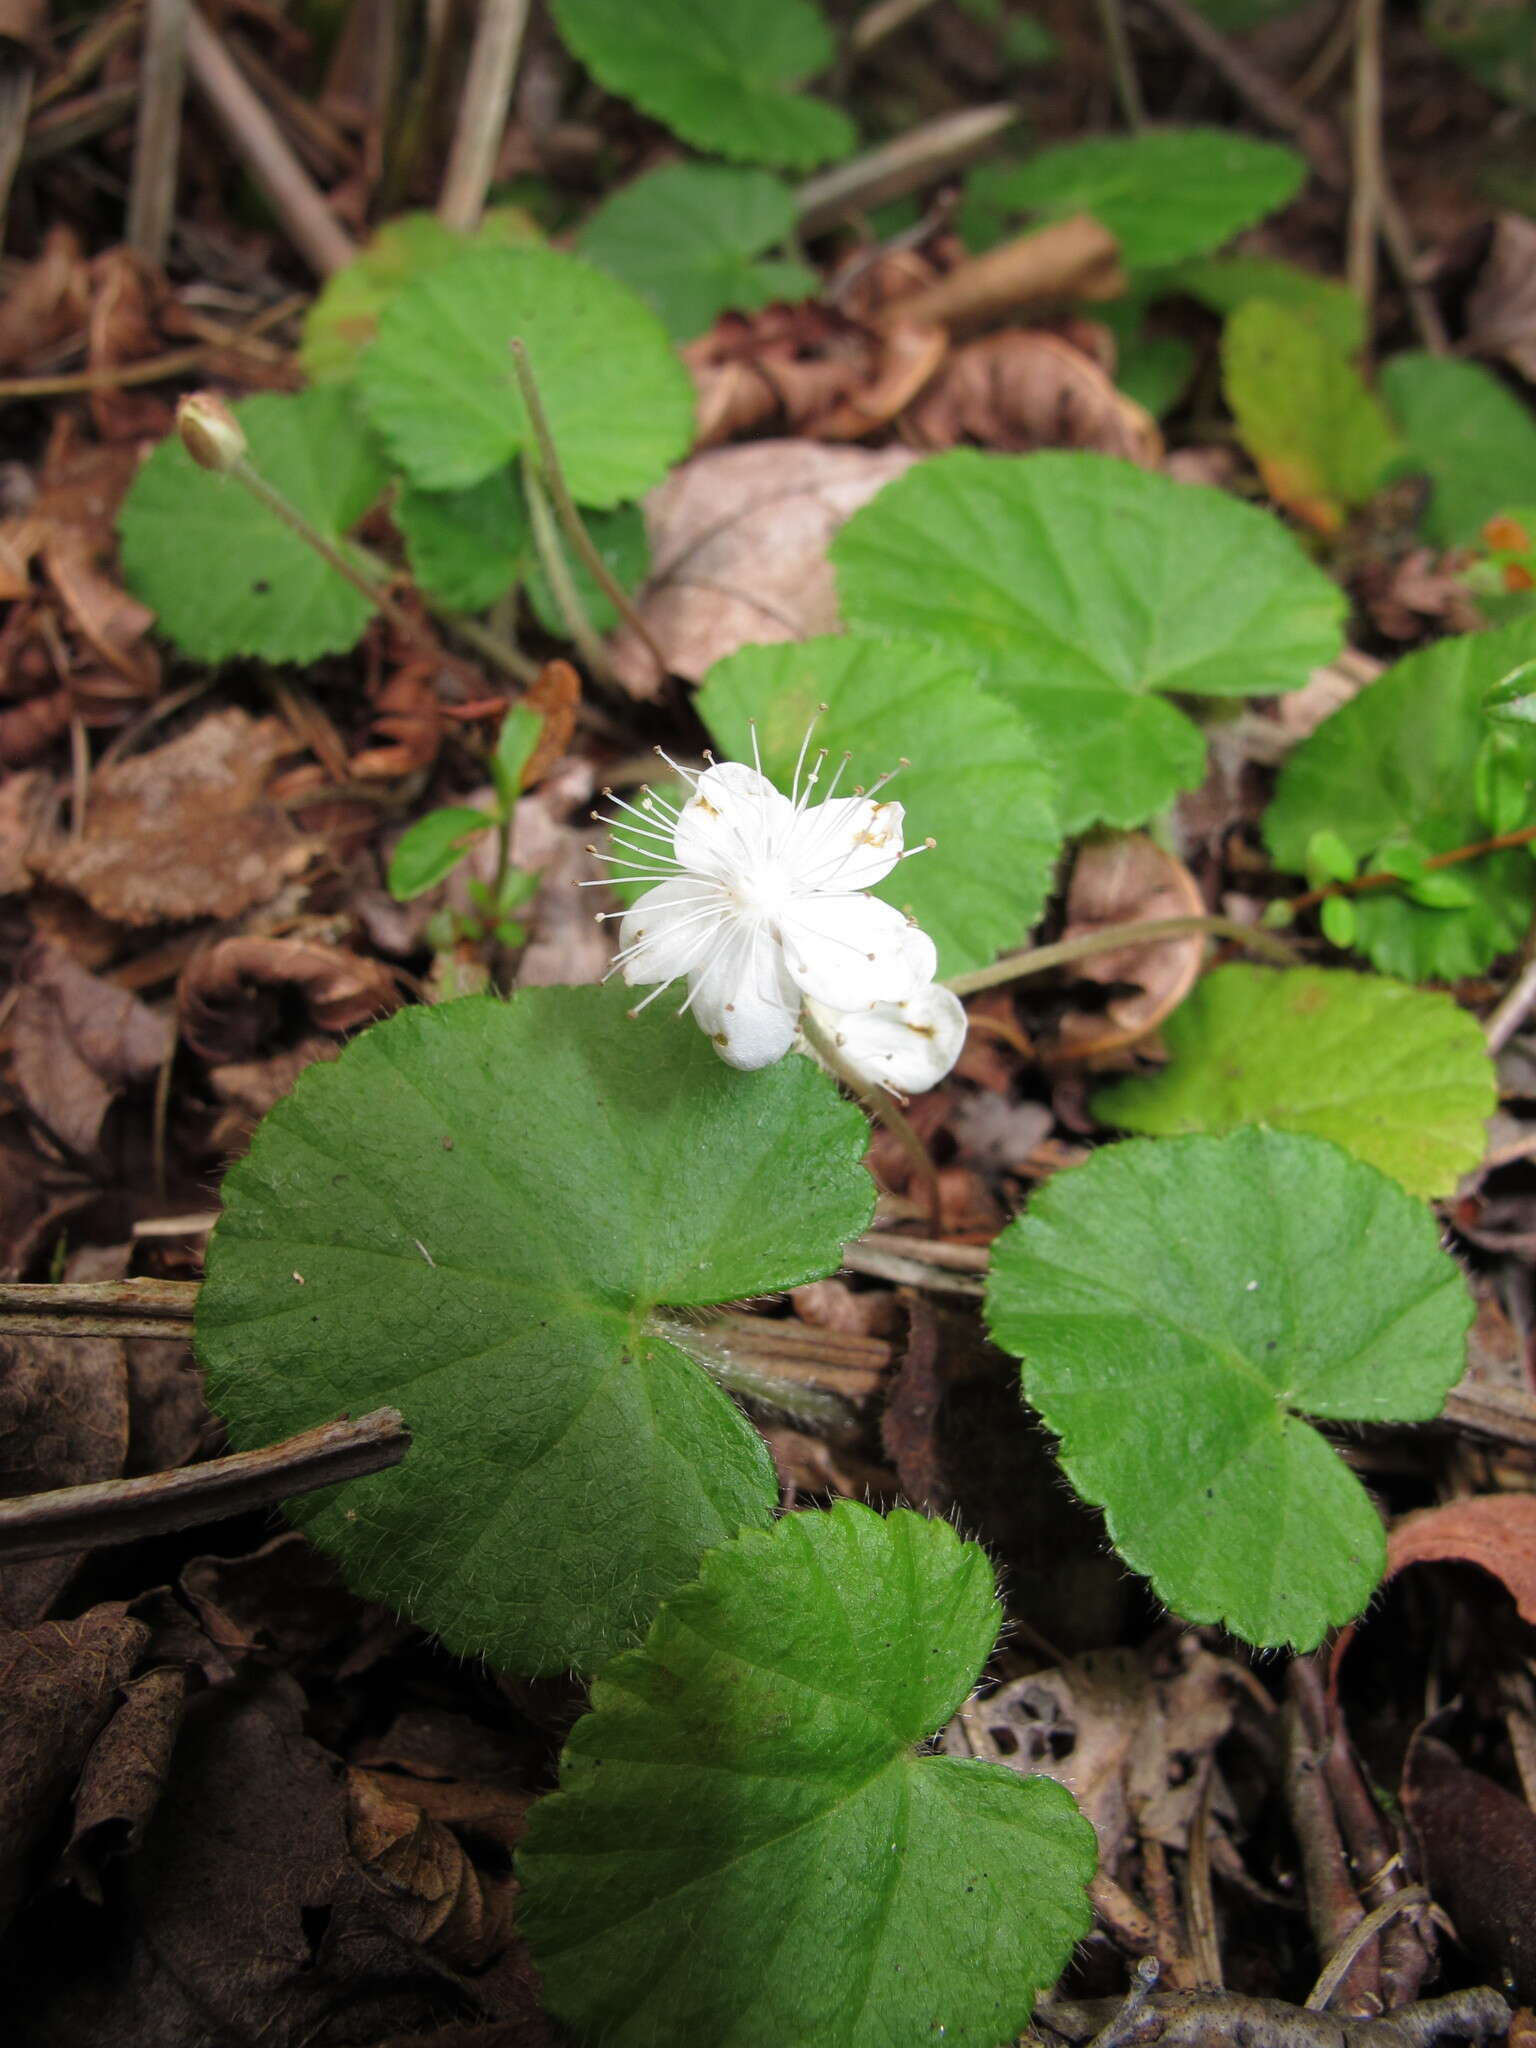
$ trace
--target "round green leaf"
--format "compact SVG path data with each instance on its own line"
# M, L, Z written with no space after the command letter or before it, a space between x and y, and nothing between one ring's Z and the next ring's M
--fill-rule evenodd
M515 246L540 240L536 225L519 207L489 208L473 236L445 227L433 213L415 211L381 226L357 258L327 279L306 315L299 356L304 371L315 383L349 379L375 334L382 309L406 282L444 267L475 247Z
M1429 475L1433 488L1423 525L1428 536L1443 548L1476 544L1486 522L1509 506L1536 496L1536 424L1529 407L1483 365L1420 352L1406 352L1388 359L1379 377L1382 397L1402 428L1410 467Z
M714 665L700 693L697 707L722 749L735 759L751 761L754 717L764 771L787 791L806 731L816 719L813 751L829 749L822 789L845 750L852 756L838 791L868 784L907 759L889 794L906 806L908 847L936 837L937 848L903 861L874 893L911 912L938 945L941 975L957 974L990 962L1000 951L1021 941L1045 902L1061 842L1051 799L1052 782L1029 728L1006 706L978 688L973 668L952 653L921 642L840 637L787 645L748 647Z
M1091 1923L1082 1891L1095 1866L1094 1832L1059 1785L992 1765L913 1753L966 1699L995 1640L999 1614L987 1557L943 1522L844 1503L747 1533L705 1558L699 1579L665 1604L644 1646L607 1666L564 1752L560 1792L536 1804L518 1864L524 1890L519 1909L553 2011L614 2048L706 2040L715 2048L875 2048L930 2039L982 2048L1013 2038Z
M994 1339L1023 1361L1025 1395L1061 1440L1061 1464L1083 1498L1102 1507L1115 1548L1175 1612L1196 1623L1220 1622L1255 1645L1310 1648L1364 1606L1385 1568L1383 1527L1364 1489L1305 1417L1357 1422L1430 1419L1462 1372L1472 1302L1457 1264L1441 1247L1435 1217L1386 1176L1319 1138L1248 1127L1226 1136L1127 1141L1056 1177L995 1243L987 1315Z
M714 1382L657 1332L651 1311L753 1295L826 1273L871 1214L863 1118L809 1062L793 1059L753 1076L725 1068L697 1028L654 1010L628 1020L621 989L547 988L405 1011L354 1040L335 1063L311 1067L259 1128L248 1157L229 1171L195 1327L214 1402L241 1448L267 1443L341 1414L397 1405L414 1434L403 1466L295 1504L293 1517L340 1559L356 1589L422 1619L454 1649L527 1671L589 1665L645 1629L659 1600L692 1574L702 1550L772 1513L777 1491L764 1443Z
M1182 485L1115 459L1078 452L1003 456L960 450L928 459L895 480L845 524L832 549L844 613L858 631L927 635L981 667L984 683L1023 714L1056 766L1063 827L1070 833L1100 819L1123 828L1140 824L1203 776L1204 741L1196 725L1155 692L1225 696L1272 694L1295 689L1341 646L1342 595L1273 516L1210 489Z
M432 491L462 490L504 466L532 437L517 387L510 345L515 336L524 341L571 492L583 504L609 506L640 495L689 449L693 428L693 388L656 317L627 289L573 257L542 249L476 252L404 286L386 307L357 377L362 402L396 460L416 485Z
M816 288L817 275L801 262L758 260L766 249L789 239L796 216L795 196L788 186L767 172L713 164L675 163L648 172L607 199L581 231L580 252L589 261L627 285L652 307L674 338L683 342L700 334L727 308L750 312L777 299L801 299Z
M527 513L517 474L510 465L499 468L476 484L454 491L426 491L407 484L401 489L392 514L404 540L413 578L430 597L451 609L471 613L489 608L523 573L529 542Z
M1294 151L1226 129L1174 128L1124 137L1094 137L1045 150L1023 164L988 164L971 173L961 217L962 230L972 247L985 247L1012 231L1026 215L1060 219L1078 213L1090 213L1117 237L1126 266L1138 269L1175 263L1216 250L1244 228L1289 203L1306 177L1306 162Z
M808 170L827 159L847 154L856 139L852 126L839 110L794 90L804 80L825 69L834 55L833 41L817 8L806 0L668 0L553 0L552 9L561 37L608 91L630 100L696 148L737 161Z
M1302 874L1311 836L1323 827L1335 831L1369 871L1378 850L1396 841L1411 840L1431 856L1478 843L1488 836L1477 807L1476 766L1486 726L1482 709L1483 694L1536 654L1536 619L1495 631L1448 638L1401 661L1322 724L1287 760L1263 824L1266 841L1279 867ZM1521 849L1459 863L1452 872L1473 898L1465 908L1428 908L1397 888L1366 891L1353 898L1359 947L1380 971L1412 981L1455 978L1479 972L1520 941L1536 901L1536 873ZM1520 740L1528 773L1536 773L1536 729L1509 728Z
M1446 995L1367 975L1310 968L1282 970L1235 963L1208 973L1161 1028L1171 1063L1155 1075L1123 1081L1098 1093L1093 1110L1108 1123L1151 1136L1223 1132L1252 1123L1331 1139L1422 1197L1446 1196L1483 1155L1486 1122L1497 1102L1494 1072L1477 1020Z
M190 656L213 663L241 654L297 663L352 648L374 612L371 603L231 476L204 471L173 435L159 445L140 468L117 517L124 577L131 590L158 613L160 629ZM268 394L238 402L231 408L247 436L251 463L336 546L377 500L386 475L378 450L345 390L327 386L293 396Z

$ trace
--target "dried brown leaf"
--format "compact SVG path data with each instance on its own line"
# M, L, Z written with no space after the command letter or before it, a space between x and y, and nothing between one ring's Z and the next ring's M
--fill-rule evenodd
M294 1668L323 1663L329 1671L356 1672L411 1635L410 1625L349 1593L337 1568L296 1531L289 1530L247 1555L230 1558L208 1555L192 1559L183 1569L178 1588L197 1614L210 1641L236 1659L254 1654L275 1658Z
M55 836L34 853L32 863L38 874L79 894L99 915L126 925L234 916L271 897L308 866L317 851L263 795L272 766L289 742L280 724L230 709L211 714L163 748L103 768L91 781L85 834L79 840Z
M887 351L880 335L835 307L809 300L796 305L774 304L755 314L724 313L711 330L682 349L683 359L693 373L697 394L695 446L706 448L770 425L786 433L809 433L809 422L826 415L880 381Z
M293 992L302 996L312 1023L321 1031L338 1036L391 1013L402 999L395 977L382 963L339 947L293 939L249 935L224 938L191 956L178 981L177 1000L182 1036L199 1055L213 1064L249 1059L281 1030L286 997Z
M679 467L645 502L653 571L637 600L640 613L673 672L697 682L713 663L742 645L786 642L835 630L839 624L835 586L827 558L827 546L843 522L916 459L907 449L834 449L807 440L783 439L708 452ZM663 680L642 640L622 628L613 641L614 669L635 696L653 697Z
M1536 221L1507 211L1497 218L1487 259L1466 306L1469 345L1478 353L1501 355L1529 381L1536 383Z
M40 758L69 727L73 710L70 693L61 689L0 709L0 767L23 767Z
M1388 1576L1414 1564L1443 1561L1469 1562L1500 1580L1511 1594L1524 1620L1536 1625L1536 1494L1508 1493L1455 1500L1408 1515L1394 1525L1388 1538Z
M17 773L0 780L0 896L23 893L31 887L32 878L28 855L32 845L43 836L54 810L54 779L45 773Z
M903 417L905 438L927 451L969 443L996 450L1021 452L1044 448L1086 449L1122 457L1146 467L1157 467L1163 456L1162 437L1150 414L1118 390L1099 363L1055 332L1011 329L956 348Z
M542 781L564 756L574 736L580 704L580 676L571 663L558 659L547 662L521 701L524 708L542 718L543 727L537 743L522 772L520 787L526 791Z
M1073 978L1105 985L1136 984L1136 993L1112 997L1103 1012L1071 1011L1060 1021L1055 1057L1095 1063L1144 1039L1181 1003L1198 977L1205 941L1198 935L1127 946L1080 961L1068 970ZM1086 936L1108 925L1204 914L1205 906L1195 880L1185 865L1142 833L1127 833L1097 839L1084 846L1076 861L1068 894L1064 940Z
M0 1140L0 1279L21 1279L65 1218L94 1199L97 1191L79 1170L39 1158L35 1147L25 1142L19 1118L5 1123Z
M163 1665L127 1682L122 1688L122 1701L86 1756L74 1797L74 1825L59 1864L59 1873L95 1905L103 1904L100 1871L109 1859L136 1849L164 1788L186 1692L186 1673L179 1666Z
M92 1746L113 1711L119 1687L127 1680L150 1633L143 1624L129 1618L120 1604L106 1604L70 1622L42 1624L28 1630L0 1632L0 1928L7 1924L34 1877L31 1858L77 1781Z
M49 577L73 625L98 657L145 696L152 696L159 688L160 668L158 654L143 641L156 615L95 566L95 548L85 528L59 525L44 545L42 558Z
M171 1054L176 1038L171 1024L126 990L87 972L65 949L39 940L22 957L11 1029L15 1080L29 1111L67 1148L83 1158L96 1152L106 1112L121 1091L156 1074Z
M110 1338L60 1338L37 1335L0 1340L0 1495L15 1497L117 1477L123 1472L128 1440L128 1377L123 1343ZM17 1629L41 1621L83 1560L78 1554L14 1562L0 1574L0 1624Z
M506 1878L499 1880L477 1869L451 1830L410 1800L410 1781L352 1769L347 1774L349 1843L368 1881L380 1896L383 1919L404 1939L427 1949L460 1971L477 1971L508 1944L511 1928L512 1887Z
M44 351L84 327L90 304L88 268L78 237L70 227L58 223L48 230L40 254L14 278L0 306L0 368L8 368Z

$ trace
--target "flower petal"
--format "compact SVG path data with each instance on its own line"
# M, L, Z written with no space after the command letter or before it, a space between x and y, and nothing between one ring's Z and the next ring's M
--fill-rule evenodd
M806 896L787 906L779 925L786 966L794 982L807 996L838 1011L860 1010L879 1002L900 1002L915 992L926 978L923 967L932 952L899 909L863 894Z
M796 1034L800 1004L798 991L784 972L780 950L761 928L742 926L692 978L689 1007L728 1065L751 1071L774 1063L790 1050Z
M811 1006L813 1018L835 1043L840 1057L863 1080L908 1095L929 1090L951 1070L963 1047L967 1026L965 1011L953 991L932 983L901 1004L879 1004L870 1009L844 1014L832 1013L817 1003Z
M731 908L719 886L703 878L681 877L649 889L626 913L620 923L620 969L629 985L669 982L693 972L718 937L721 923Z
M770 841L781 845L794 824L793 806L763 775L741 763L722 763L706 769L698 778L674 829L673 847L676 858L683 867L717 877L753 870L767 858Z
M870 888L892 871L902 854L904 809L899 803L878 804L868 797L834 798L799 813L785 855L799 890L844 892Z

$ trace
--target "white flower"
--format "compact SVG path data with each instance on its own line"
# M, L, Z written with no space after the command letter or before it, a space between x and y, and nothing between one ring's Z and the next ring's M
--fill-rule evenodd
M632 985L656 985L647 1003L680 979L689 985L684 1004L732 1066L751 1070L776 1062L794 1043L803 1000L840 1014L906 1002L931 982L937 962L933 943L900 910L865 893L903 858L901 805L875 800L887 776L868 793L837 798L836 776L824 802L810 805L825 750L802 778L806 749L803 745L791 797L785 797L756 767L714 763L697 775L678 768L691 790L680 811L652 792L628 806L614 861L634 879L657 882L622 918L616 967Z
M836 1050L838 1061L866 1085L879 1086L902 1096L926 1092L947 1075L960 1055L967 1031L966 1014L957 996L942 984L930 983L900 1003L882 1003L863 1011L835 1014L812 1000L806 1005L809 1018Z

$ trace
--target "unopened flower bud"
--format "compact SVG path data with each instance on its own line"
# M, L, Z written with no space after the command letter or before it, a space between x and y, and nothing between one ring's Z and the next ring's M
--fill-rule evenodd
M183 445L193 460L206 470L226 474L237 468L247 457L248 447L246 436L230 408L221 398L211 392L198 392L180 398L176 411L176 427Z

